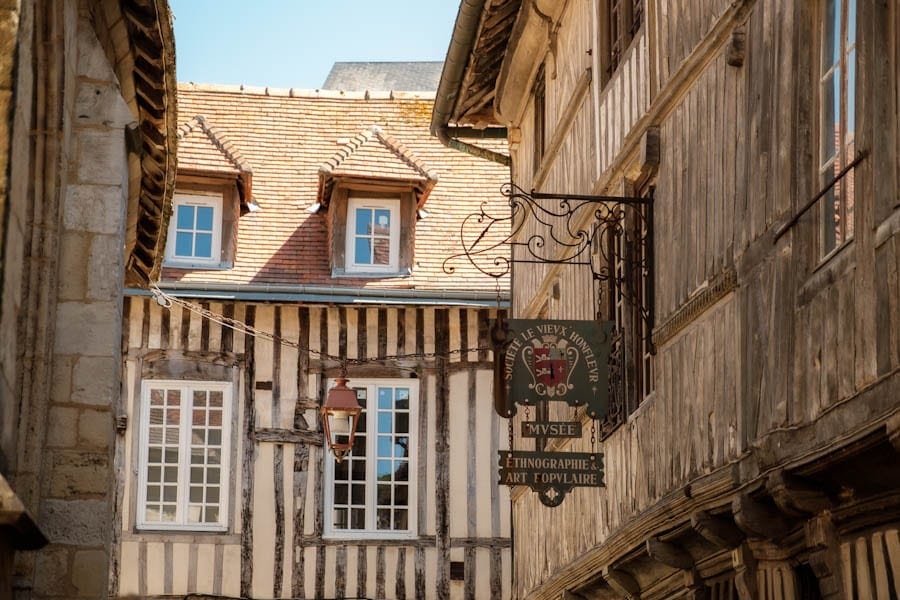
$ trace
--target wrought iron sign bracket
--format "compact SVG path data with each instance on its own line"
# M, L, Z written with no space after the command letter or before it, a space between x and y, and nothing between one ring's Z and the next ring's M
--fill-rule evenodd
M451 275L455 270L454 261L464 257L481 273L498 279L509 274L514 263L553 264L588 267L601 297L606 291L604 282L623 299L637 309L644 323L645 341L650 352L656 354L651 340L654 322L653 231L653 214L654 188L650 187L646 197L564 194L528 192L511 183L506 183L500 191L508 199L509 215L493 215L487 212L485 202L479 210L465 218L460 229L463 251L446 258L442 270Z

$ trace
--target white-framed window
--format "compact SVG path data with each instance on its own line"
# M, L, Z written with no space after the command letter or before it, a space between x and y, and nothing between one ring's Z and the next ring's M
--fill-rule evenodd
M348 210L346 244L346 272L397 272L399 268L400 206L400 199L372 199L351 197L348 202Z
M165 255L166 265L192 267L215 267L221 264L222 210L223 201L221 195L206 195L175 193L173 200L173 211L170 221Z
M142 385L137 516L136 523L138 529L227 531L227 522L232 388L231 383L204 381L145 380Z
M856 0L823 0L821 42L819 124L819 178L821 183L827 185L855 158L855 109L857 56L856 45ZM851 238L854 232L854 175L852 171L831 186L822 198L822 232L821 255L826 255Z
M352 451L338 464L330 453L325 453L325 536L339 538L407 538L416 536L417 459L418 379L394 379L350 380L348 385L357 391L358 400L363 409Z

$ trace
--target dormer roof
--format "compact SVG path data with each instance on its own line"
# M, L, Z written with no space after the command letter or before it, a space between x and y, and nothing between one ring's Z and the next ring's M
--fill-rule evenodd
M334 181L343 178L374 180L407 183L415 188L419 207L423 205L438 179L437 173L431 170L412 152L396 139L387 134L378 126L371 126L350 139L343 147L323 164L319 167L319 182L317 200L322 206L326 206L330 199Z
M196 115L178 128L178 167L181 172L189 171L194 173L236 177L241 197L242 207L251 201L252 169L237 147L203 115Z

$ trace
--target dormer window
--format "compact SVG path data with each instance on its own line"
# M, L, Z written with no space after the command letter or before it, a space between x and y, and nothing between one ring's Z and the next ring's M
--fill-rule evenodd
M341 149L319 169L319 187L314 210L326 209L329 238L329 259L332 277L378 278L411 276L414 260L413 251L417 215L437 181L437 174L427 169L418 158L397 140L387 135L378 127L371 127L348 141L343 140Z
M238 221L241 216L259 209L252 197L252 171L235 146L217 129L211 126L206 118L198 115L179 128L179 162L172 212L169 222L164 267L180 269L230 269L233 265L236 252Z
M174 197L174 208L171 221L166 252L166 260L168 264L186 266L204 266L219 265L221 260L222 214L222 197L191 194L180 194L176 193Z
M346 241L347 272L397 272L399 267L400 229L400 199L350 198L348 204L348 223Z

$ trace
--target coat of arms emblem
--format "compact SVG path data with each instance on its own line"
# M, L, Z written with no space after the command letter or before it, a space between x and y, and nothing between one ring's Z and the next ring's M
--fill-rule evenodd
M530 344L523 348L521 355L532 380L528 387L540 396L548 398L562 397L575 386L569 380L580 355L579 350L565 339L555 335L550 334L531 339Z

